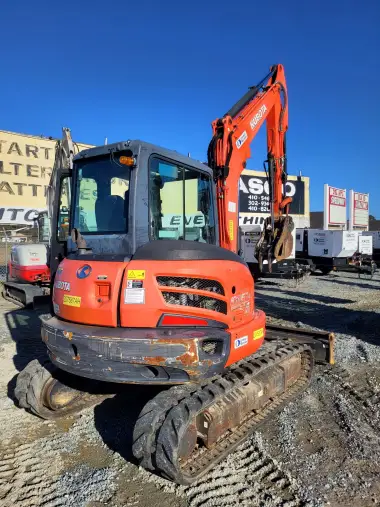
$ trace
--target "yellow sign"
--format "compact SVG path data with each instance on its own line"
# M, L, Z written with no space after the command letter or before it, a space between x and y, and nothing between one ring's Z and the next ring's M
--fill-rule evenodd
M264 328L260 328L260 329L254 331L253 336L253 340L257 340L263 337L264 335Z
M0 204L5 207L18 206L27 208L46 209L46 193L54 163L55 155L56 139L42 136L33 136L0 130ZM76 144L79 151L91 147L90 145Z
M128 270L127 278L129 279L140 280L144 280L145 278L145 270Z
M80 307L81 305L81 297L76 296L64 295L63 300L63 304L69 306L76 307Z
M234 222L233 220L229 220L229 236L231 241L235 240L234 239Z

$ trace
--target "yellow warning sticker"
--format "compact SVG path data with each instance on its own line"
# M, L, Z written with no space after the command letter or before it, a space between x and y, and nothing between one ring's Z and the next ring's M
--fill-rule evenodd
M128 270L127 277L129 279L140 280L144 280L145 278L145 270Z
M234 239L234 222L233 220L229 220L229 236L231 241L235 240Z
M260 328L260 329L255 330L253 334L253 340L256 340L262 338L264 335L264 328Z
M69 306L76 307L80 307L81 305L81 297L68 295L64 295L63 300L63 304Z

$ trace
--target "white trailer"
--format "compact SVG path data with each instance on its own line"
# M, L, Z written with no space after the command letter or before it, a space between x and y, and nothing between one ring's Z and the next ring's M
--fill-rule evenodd
M240 254L247 263L254 277L265 276L269 275L269 268L267 259L263 261L263 269L260 273L258 261L255 255L255 248L262 231L262 227L259 225L243 225L239 227L240 231ZM278 262L274 259L272 262L272 272L274 276L279 275L295 276L304 274L307 271L311 272L312 262L307 260L304 261L296 260L296 229L293 229L292 233L293 239L293 247L291 255L288 258Z
M372 259L372 241L368 238L363 238L363 231L308 229L296 228L296 258L301 259L310 259L321 272L326 274L334 270L349 270L354 269L356 259L359 253L363 257Z
M362 235L365 236L372 237L373 247L373 259L377 264L379 267L380 263L380 231L363 231Z

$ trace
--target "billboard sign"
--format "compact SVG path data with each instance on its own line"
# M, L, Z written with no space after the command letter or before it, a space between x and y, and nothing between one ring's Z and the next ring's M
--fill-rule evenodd
M350 221L349 221L351 229L358 228L364 230L368 230L369 224L369 194L362 193L351 190L350 193Z
M33 225L34 220L37 216L39 212L46 211L46 208L35 208L15 206L9 206L1 207L0 205L0 224L5 225Z
M265 171L244 170L241 175L239 185L239 226L258 225L262 229L264 221L270 214L270 190L268 180ZM296 223L296 227L310 227L309 194L309 178L300 176L289 175L285 188L286 195L292 198L292 202L290 206L290 214Z
M324 229L334 228L345 229L347 228L347 202L346 189L342 189L330 186L326 183L324 186Z
M33 208L40 209L46 207L46 200L47 190L55 158L56 140L50 137L35 136L0 130L0 205L13 209L22 208L29 209ZM90 145L75 143L78 151L91 147ZM17 218L21 217L18 213Z

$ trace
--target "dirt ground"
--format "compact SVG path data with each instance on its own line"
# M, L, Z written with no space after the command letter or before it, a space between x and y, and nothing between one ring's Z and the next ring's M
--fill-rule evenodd
M152 395L151 390L136 386L125 387L125 391L74 417L54 422L43 421L16 407L12 398L17 374L32 359L45 357L45 349L40 337L40 316L35 312L18 308L0 298L0 507L67 507L123 507L160 505L165 507L252 506L314 507L318 506L347 507L380 506L380 348L380 275L376 274L372 280L345 273L326 276L312 276L296 287L294 282L274 279L258 282L256 289L256 304L265 310L271 321L334 331L336 335L336 366L332 368L319 366L308 390L200 481L190 487L179 487L138 468L134 462L131 451L131 439L134 422L141 408Z

